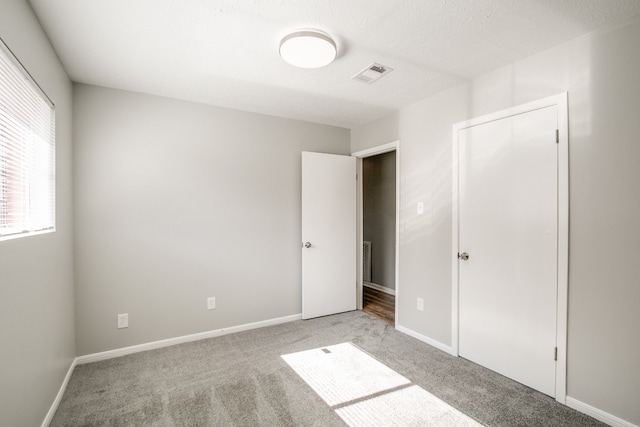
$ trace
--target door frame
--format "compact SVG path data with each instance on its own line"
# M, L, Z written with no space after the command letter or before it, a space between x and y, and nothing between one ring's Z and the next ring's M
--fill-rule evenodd
M556 337L557 357L555 379L555 400L566 405L567 338L568 294L569 207L569 193L568 124L568 93L564 92L559 94L454 124L452 135L452 267L452 354L459 357L459 262L458 258L459 248L459 161L458 154L459 132L467 128L552 106L557 106L558 122L558 155L557 160L558 182L558 216L557 287Z
M362 273L363 263L362 259L363 253L363 190L362 167L362 159L394 151L396 152L396 199L395 238L395 320L394 326L397 330L399 317L398 304L400 289L399 273L400 259L399 253L400 219L400 141L398 140L392 142L356 152L350 154L357 159L357 174L358 178L357 183L357 250L357 294L356 292L357 309L361 310L363 305L363 280Z

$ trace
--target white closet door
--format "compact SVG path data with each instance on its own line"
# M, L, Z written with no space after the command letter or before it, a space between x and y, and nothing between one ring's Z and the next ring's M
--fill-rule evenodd
M459 130L459 251L468 254L468 260L459 260L459 355L551 396L555 395L555 368L557 280L558 210L558 147L556 143L557 107L552 106Z

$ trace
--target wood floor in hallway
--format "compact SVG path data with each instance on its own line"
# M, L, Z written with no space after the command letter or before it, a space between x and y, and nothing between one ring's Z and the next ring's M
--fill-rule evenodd
M392 325L395 325L395 296L391 295L363 285L363 311L381 319Z

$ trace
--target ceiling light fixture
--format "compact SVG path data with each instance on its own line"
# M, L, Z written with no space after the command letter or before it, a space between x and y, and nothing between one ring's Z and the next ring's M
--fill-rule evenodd
M279 52L284 61L294 66L304 68L318 68L327 65L333 61L337 54L337 48L335 43L331 37L321 31L308 29L294 32L284 37L280 43L280 47Z

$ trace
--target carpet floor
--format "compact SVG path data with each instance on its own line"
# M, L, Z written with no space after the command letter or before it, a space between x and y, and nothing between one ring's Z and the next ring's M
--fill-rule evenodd
M606 426L599 421L559 404L551 398L464 359L454 357L397 331L387 323L360 311L355 311L311 320L299 321L197 341L77 366L72 375L62 400L50 426L346 426L346 422L282 359L283 355L350 342L411 382L482 425L511 427L524 426Z

